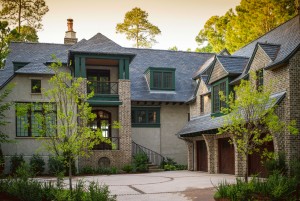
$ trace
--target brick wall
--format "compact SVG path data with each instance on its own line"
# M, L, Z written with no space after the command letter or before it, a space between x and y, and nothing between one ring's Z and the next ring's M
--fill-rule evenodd
M119 80L119 98L122 102L122 106L121 104L118 109L119 123L121 124L121 128L119 130L119 136L120 140L119 145L120 146L119 150L101 150L93 151L91 156L87 158L82 158L79 162L79 167L81 168L87 165L94 167L98 167L98 162L101 157L106 157L110 159L110 166L115 167L122 168L126 164L131 163L131 157L132 159L131 151L132 147L131 132L131 111L130 88L130 80Z

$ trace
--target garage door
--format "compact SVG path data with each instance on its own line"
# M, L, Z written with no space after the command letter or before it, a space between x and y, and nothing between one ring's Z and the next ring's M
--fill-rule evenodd
M249 175L258 175L261 177L267 177L267 171L265 167L264 167L262 162L266 161L264 160L266 159L261 159L261 155L264 149L266 149L271 152L275 151L274 150L274 148L273 141L265 143L260 149L260 152L255 152L251 155L249 155L248 160L249 158L248 165L248 170Z
M218 140L218 144L219 162L219 173L230 174L235 174L235 169L234 150L234 146L228 142L229 140L229 138L223 138Z
M204 140L200 141L197 141L197 170L200 171L206 171L207 173L208 169L208 165L207 150L206 144Z

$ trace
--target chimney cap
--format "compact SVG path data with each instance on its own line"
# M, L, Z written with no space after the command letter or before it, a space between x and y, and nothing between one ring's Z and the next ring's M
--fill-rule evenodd
M73 19L72 18L68 18L67 21L69 22L73 22Z

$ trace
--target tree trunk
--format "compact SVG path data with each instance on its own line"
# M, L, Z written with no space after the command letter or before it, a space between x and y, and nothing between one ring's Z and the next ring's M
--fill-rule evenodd
M72 161L70 157L69 162L69 188L72 194Z
M19 0L19 7L18 20L18 33L20 33L21 21L21 14L22 4L22 0Z
M244 178L246 183L248 183L248 153L245 157L245 161L246 159L245 163L246 167L245 168L245 173Z

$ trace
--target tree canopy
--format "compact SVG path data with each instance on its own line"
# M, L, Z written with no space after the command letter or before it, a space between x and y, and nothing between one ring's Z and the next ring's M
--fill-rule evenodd
M2 9L0 12L1 19L3 20L7 20L9 23L17 25L19 34L21 31L21 26L24 25L29 26L35 29L41 29L42 27L41 20L42 22L42 17L49 11L48 7L45 2L45 0L0 0L1 5Z
M8 22L6 21L0 21L0 69L4 67L5 63L5 59L7 56L9 52L8 46L8 42L7 38L10 32L10 30L8 26Z
M219 52L226 47L231 52L233 52L276 27L295 16L297 12L297 0L241 0L241 3L235 9L235 11L231 9L222 16L213 16L208 20L206 22L203 29L202 28L196 37L196 41L199 45L203 45L204 42L208 42L208 48L204 49L205 51Z
M160 29L159 28L148 21L148 13L137 7L135 7L130 11L126 13L124 19L123 23L118 23L116 27L116 33L123 33L125 34L127 39L130 40L134 40L135 42L134 46L138 48L141 47L152 47L153 44L156 43L155 36L161 33Z

